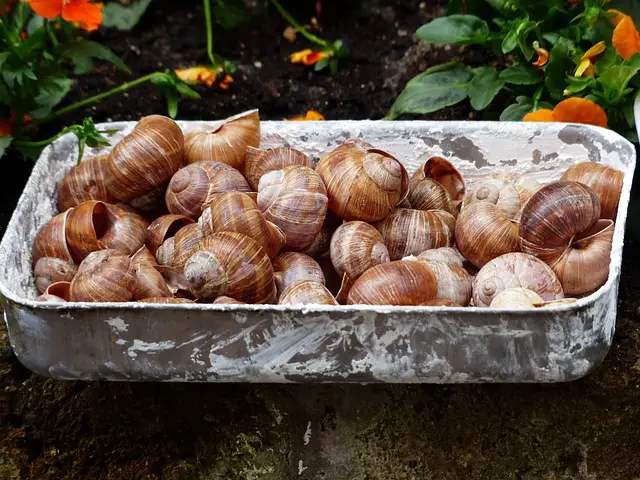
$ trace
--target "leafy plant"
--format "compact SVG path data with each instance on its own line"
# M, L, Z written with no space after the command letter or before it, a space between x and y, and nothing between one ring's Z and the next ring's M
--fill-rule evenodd
M609 126L632 138L634 124L631 106L640 84L640 36L630 16L612 8L606 0L568 1L564 0L468 0L464 5L458 0L450 0L449 14L420 27L416 33L418 38L436 44L481 45L497 56L504 56L506 68L485 67L473 68L457 62L432 67L410 80L392 106L386 118L393 119L405 114L420 114L433 112L468 99L475 110L483 110L502 92L513 100L500 115L500 120L522 120L527 114L541 110L550 112L555 105L570 97L583 98L591 102L574 102L574 106L588 107L593 101L606 111ZM639 9L634 1L618 0L636 9L632 13L638 14ZM477 14L460 12L463 7Z

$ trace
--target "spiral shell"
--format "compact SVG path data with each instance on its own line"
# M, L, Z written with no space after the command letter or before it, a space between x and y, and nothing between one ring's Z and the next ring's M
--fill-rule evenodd
M507 215L494 205L486 202L473 203L462 210L457 220L455 230L455 236L457 247L461 254L476 267L481 268L489 261L501 255L519 250L518 229L518 224L507 217Z
M244 172L245 176L251 187L254 191L258 191L259 180L265 174L277 170L281 170L287 166L298 165L313 168L313 163L307 155L291 147L281 147L263 150L256 148L248 147L246 151L246 160Z
M556 275L550 267L539 259L527 254L515 252L505 254L490 261L481 269L474 280L473 289L474 306L487 307L498 294L507 288L524 288L534 291L545 301L560 299L564 298L562 286Z
M133 297L136 281L135 272L131 260L125 254L112 250L101 250L89 254L82 262L78 268L78 272L72 281L70 287L70 297L73 302L83 301L88 302L129 302Z
M425 306L446 307L462 307L462 305L457 304L457 303L450 300L434 299L436 300L432 300L425 302L421 303L420 306Z
M134 289L134 298L138 301L146 298L161 297L172 297L173 295L166 283L161 273L156 270L154 266L147 263L141 263L134 266L135 269L136 281Z
M104 178L107 189L114 197L122 201L130 200L166 184L182 163L184 154L184 140L182 132L179 126L169 118L158 115L151 115L141 119L132 132L121 140L114 148L106 165L107 174Z
M195 223L194 221L188 217L182 215L168 214L159 217L150 223L146 231L145 239L145 243L152 255L155 255L158 249L167 239L172 237L182 228L187 225Z
M92 252L107 248L101 240L108 226L109 216L107 204L98 201L90 200L82 203L70 210L66 223L66 238L69 249L73 257L77 261L81 261L85 258Z
M43 226L37 233L32 244L32 262L34 267L40 259L45 257L50 258L56 258L67 261L69 263L73 263L73 259L68 244L66 236L67 223L70 209L57 215Z
M381 234L388 249L391 260L399 260L406 256L419 254L427 249L452 246L454 241L455 223L455 218L447 212L440 210L427 211L410 209L397 209L381 222L377 223L376 227Z
M128 201L127 204L137 211L143 212L153 218L162 215L166 213L165 196L166 185L163 184L161 187L155 188L142 195L134 198Z
M278 293L281 297L283 293L299 283L309 281L324 284L325 278L322 270L319 264L312 258L302 253L296 252L285 252L278 255L273 261L273 266Z
M347 220L378 221L386 217L396 205L400 204L407 195L409 188L408 175L402 163L386 152L374 148L368 143L358 139L350 139L320 160L316 168L326 187L329 200L329 209L338 216Z
M216 304L246 304L245 302L239 301L227 296L221 296L217 298L211 303Z
M87 158L77 165L71 168L59 184L57 190L59 212L63 212L87 200L97 200L111 203L116 199L107 191L104 181L106 174L106 164L109 160L108 155L101 155L93 157Z
M171 178L165 196L166 204L169 212L186 216L196 221L203 209L207 205L219 194L232 191L250 192L251 188L240 172L227 164L215 161L200 161L189 165L181 169Z
M418 305L437 298L438 286L435 275L427 262L419 261L404 261L400 260L377 265L363 273L354 283L348 294L347 303L352 304L385 305Z
M44 293L36 298L36 301L55 302L55 303L70 302L70 282L66 281L59 281L48 286Z
M276 290L272 265L267 255L257 242L247 236L233 232L223 232L214 234L205 238L199 243L197 251L189 258L184 267L184 273L191 291L198 299L211 300L223 295L248 303L272 303L276 295Z
M441 247L438 248L426 250L418 255L419 258L432 261L445 263L450 265L454 265L460 267L464 267L465 259L457 249L450 247Z
M478 202L485 202L493 204L501 210L511 219L515 218L521 208L521 203L519 193L515 186L505 181L497 179L488 179L476 185L468 197L466 197L462 205L463 209L470 204Z
M315 171L307 167L297 165L270 172L262 176L259 183L257 203L265 218L279 227L285 234L287 247L298 250L307 248L312 244L322 227L326 216L328 200L326 190L321 178Z
M187 304L194 303L194 301L190 299L173 297L153 297L151 298L145 298L137 301L139 302L144 303L169 304Z
M432 157L420 167L413 177L419 177L432 179L440 184L446 189L454 203L460 203L464 198L466 191L466 186L463 178L461 174L452 163L441 157Z
M472 281L470 276L464 268L446 263L421 259L418 259L414 261L426 262L433 272L435 276L438 290L436 300L449 300L461 306L467 306L470 301L472 293Z
M329 252L331 239L337 228L342 224L342 220L330 211L328 210L321 228L314 240L309 246L304 249L301 249L301 252L312 257L318 258Z
M134 254L139 248L145 244L145 239L148 223L145 219L135 212L129 207L114 205L107 205L107 222L106 227L99 241L103 244L105 248L121 251L129 255Z
M544 302L542 298L534 291L524 288L508 288L499 293L493 300L490 305L491 308L532 309L536 308Z
M161 265L170 266L180 269L182 269L189 258L197 249L198 243L202 240L203 236L202 232L197 224L193 223L183 227L172 237L167 239L158 249L156 253L157 260Z
M410 180L410 188L407 199L411 208L419 210L445 210L455 217L458 213L457 207L464 196L466 191L465 183L459 171L448 161L440 157L433 157L418 168Z
M544 184L540 183L532 174L522 175L513 172L495 171L488 174L490 178L504 181L514 186L518 193L521 205L524 206L527 202L538 190L544 186Z
M621 171L615 169L604 165L592 162L584 162L571 166L563 175L561 180L566 181L575 181L586 185L593 189L597 195L601 206L601 212L600 217L606 219L611 219L615 218L618 204L621 194L624 175Z
M224 163L238 170L243 172L245 161L245 153L248 147L258 147L260 140L260 122L258 110L254 110L205 126L199 127L198 131L188 133L185 137L185 158L188 164L205 160L212 160Z
M70 261L51 257L41 257L36 263L34 269L34 274L36 286L41 293L44 293L50 285L59 282L70 282L77 272L77 266Z
M134 266L141 264L157 265L157 261L155 257L147 247L145 244L140 249L131 256L131 260Z
M339 304L329 291L322 283L311 281L306 281L297 284L288 290L280 297L279 304L282 305L301 305L312 304L335 305Z
M219 196L211 202L208 214L202 215L199 221L199 225L204 234L207 235L218 232L237 232L248 236L258 242L270 258L274 258L285 243L286 238L284 232L276 225L267 221L255 202L248 196L240 192L228 192Z

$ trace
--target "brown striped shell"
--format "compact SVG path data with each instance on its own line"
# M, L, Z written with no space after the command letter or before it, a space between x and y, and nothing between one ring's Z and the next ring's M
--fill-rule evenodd
M461 267L463 267L465 262L464 258L457 249L450 247L439 247L441 248L430 249L426 250L418 255L418 258L433 261L440 262Z
M119 252L112 250L101 250L89 254L82 262L78 268L78 272L72 281L70 287L70 299L74 302L84 301L89 302L129 302L133 297L136 281L135 271L129 257Z
M409 193L407 197L408 204L406 208L411 208L419 210L444 210L456 217L458 213L458 207L466 192L465 184L461 174L450 162L440 157L433 157L417 169L411 179Z
M446 300L451 301L461 306L467 306L471 300L472 290L472 281L471 277L465 269L459 266L436 261L431 261L419 258L415 260L405 260L408 261L419 261L426 262L433 272L436 278L438 290L436 300Z
M618 204L621 194L624 175L621 171L615 169L604 165L593 162L584 162L571 166L563 175L561 180L566 181L576 181L591 187L597 195L601 206L601 212L600 217L606 219L611 219L615 218Z
M240 171L244 171L245 154L248 147L258 147L260 142L260 123L259 114L257 110L243 113L225 120L207 125L199 126L197 130L185 135L185 159L187 163L192 163L207 160L211 160L224 163Z
M508 218L512 219L516 217L520 210L522 205L518 191L514 185L503 180L497 179L487 179L475 185L471 192L464 200L462 204L462 210L472 203L485 202L493 204L505 213Z
M352 304L385 305L403 305L407 306L418 305L436 298L438 291L438 284L433 270L429 267L428 262L418 261L404 261L400 260L377 265L363 273L354 283L348 294L347 303Z
M268 149L260 149L252 147L248 147L246 151L246 161L244 169L244 174L251 187L254 191L258 191L259 180L263 175L272 171L279 170L292 165L300 165L313 168L313 163L307 155L291 147L280 147Z
M116 200L107 190L104 180L106 176L106 165L109 160L109 155L101 155L87 158L77 165L72 167L59 184L57 188L58 204L58 211L63 212L87 200L97 200L111 203Z
M115 198L124 201L140 196L154 189L165 185L182 164L184 156L184 141L183 134L179 126L169 118L159 115L151 115L141 119L132 132L121 140L114 148L106 164L107 168L105 183L108 190Z
M297 252L285 252L278 255L273 261L273 266L275 277L276 285L280 296L289 289L301 282L310 281L323 284L325 283L325 278L321 266L312 258L305 254Z
M285 234L278 226L267 220L253 200L245 194L240 192L227 192L216 197L200 218L198 223L205 236L219 232L237 232L248 236L258 242L271 259L276 256L285 243Z
M66 236L67 223L70 211L68 210L57 215L40 228L35 237L32 246L32 263L35 266L39 259L46 257L53 258L57 258L73 264L73 259L68 244Z
M311 281L306 281L297 284L286 291L280 298L278 303L281 305L304 305L311 304L334 305L338 305L337 301L329 291L322 283Z
M539 259L525 253L516 252L505 254L490 261L478 272L473 284L473 298L475 306L485 307L490 305L494 298L502 291L509 288L524 288L534 291L546 301L564 298L562 286L556 275L550 267Z
M489 261L503 254L512 252L519 251L518 228L518 223L513 221L503 212L493 204L485 202L473 203L462 210L458 217L455 228L455 238L457 247L461 254L476 267L481 268Z
M211 300L223 295L248 303L272 303L276 295L276 290L273 269L269 258L259 244L247 236L233 232L214 233L204 239L199 243L197 251L187 260L184 269L184 275L189 285L191 291L198 299Z
M251 188L241 173L234 168L224 163L209 160L193 163L181 169L172 177L166 190L165 199L169 212L182 215L197 220L203 209L207 205L219 194L231 191L250 192Z
M197 223L193 223L184 226L172 237L168 238L158 249L156 253L157 260L160 265L175 267L181 270L189 258L196 250L199 243L204 237Z
M182 215L172 214L167 214L159 217L150 223L146 231L145 239L145 243L149 249L152 255L155 255L158 249L167 239L172 237L184 226L195 223L194 221L188 217Z
M378 221L388 216L392 209L403 201L409 191L409 177L402 163L386 152L376 149L368 143L358 139L350 139L321 159L316 168L326 187L329 200L329 209L338 216L346 220Z
M70 302L70 282L66 281L59 281L48 286L44 293L36 298L36 301L54 302L57 303Z
M107 205L107 220L106 227L100 239L105 248L110 249L117 250L129 255L134 254L140 247L144 245L148 222L131 208L123 205Z
M488 174L489 178L502 180L514 186L518 192L520 200L522 206L524 206L534 193L535 193L545 185L541 183L531 174L523 175L513 172L495 171Z
M453 246L456 219L450 214L442 210L427 211L411 209L397 209L386 218L375 225L381 234L388 249L391 260L399 260L406 256L417 255L428 249Z
M44 293L50 285L59 282L70 282L77 272L77 266L70 261L51 257L41 257L36 263L34 267L34 274L36 286L40 293Z
M154 297L150 298L145 298L141 300L138 300L138 302L146 303L167 304L187 304L194 303L194 301L190 299L173 297Z
M257 203L265 218L279 227L284 233L287 247L298 250L305 249L311 245L322 228L327 211L328 200L326 190L321 178L315 171L307 167L297 165L285 167L281 170L272 171L262 176L259 183Z

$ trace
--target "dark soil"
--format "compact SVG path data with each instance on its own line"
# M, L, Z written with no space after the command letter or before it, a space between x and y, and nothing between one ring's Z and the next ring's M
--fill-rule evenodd
M55 381L30 374L13 356L4 328L0 324L0 478L57 479L290 479L632 479L640 477L640 325L638 309L640 259L635 253L640 245L632 220L624 256L617 331L613 347L603 366L588 378L568 384L545 386L498 385L494 386L304 386L93 383ZM335 77L285 62L286 55L307 45L302 39L292 45L281 36L286 25L275 12L257 13L246 26L229 32L216 32L215 51L237 63L239 70L230 92L201 89L203 100L182 102L179 117L186 119L220 118L259 106L263 119L280 119L315 109L330 119L381 118L409 78L431 65L458 58L479 66L492 60L476 49L432 48L416 41L411 33L426 20L441 13L442 7L429 2L379 0L366 2L324 0L323 37L344 39L352 51ZM206 61L204 26L200 2L156 0L134 33L102 32L95 36L125 58L136 76L159 69L185 67ZM96 121L137 119L143 115L165 112L164 101L153 86L145 86L63 119L51 131L91 114ZM3 159L9 167L0 193L3 207L0 223L5 226L31 166L11 157ZM81 79L70 101L91 95L128 78L110 67L102 67L98 73ZM466 103L431 116L440 119L476 118ZM313 2L288 2L298 19L313 15Z

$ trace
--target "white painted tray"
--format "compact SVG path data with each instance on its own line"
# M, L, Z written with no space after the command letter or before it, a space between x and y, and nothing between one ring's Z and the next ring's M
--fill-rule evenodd
M331 121L327 122L262 122L262 148L289 144L317 158L350 137L359 137L393 154L406 164L410 174L431 155L441 155L453 161L471 185L494 169L534 174L542 180L554 180L571 164L587 160L605 163L624 172L624 183L616 223L608 282L595 293L572 304L538 310L510 311L481 308L322 306L301 309L274 305L172 305L100 303L53 304L36 302L31 266L31 244L37 230L56 213L55 186L77 159L74 136L66 135L45 150L36 165L0 245L0 286L12 346L21 362L36 373L62 379L83 379L233 382L553 382L578 379L597 367L610 349L615 326L616 304L626 215L635 163L635 151L631 143L611 131L591 126L535 123ZM97 128L121 130L113 136L114 143L133 128L133 122L101 124ZM181 122L186 131L197 122Z

